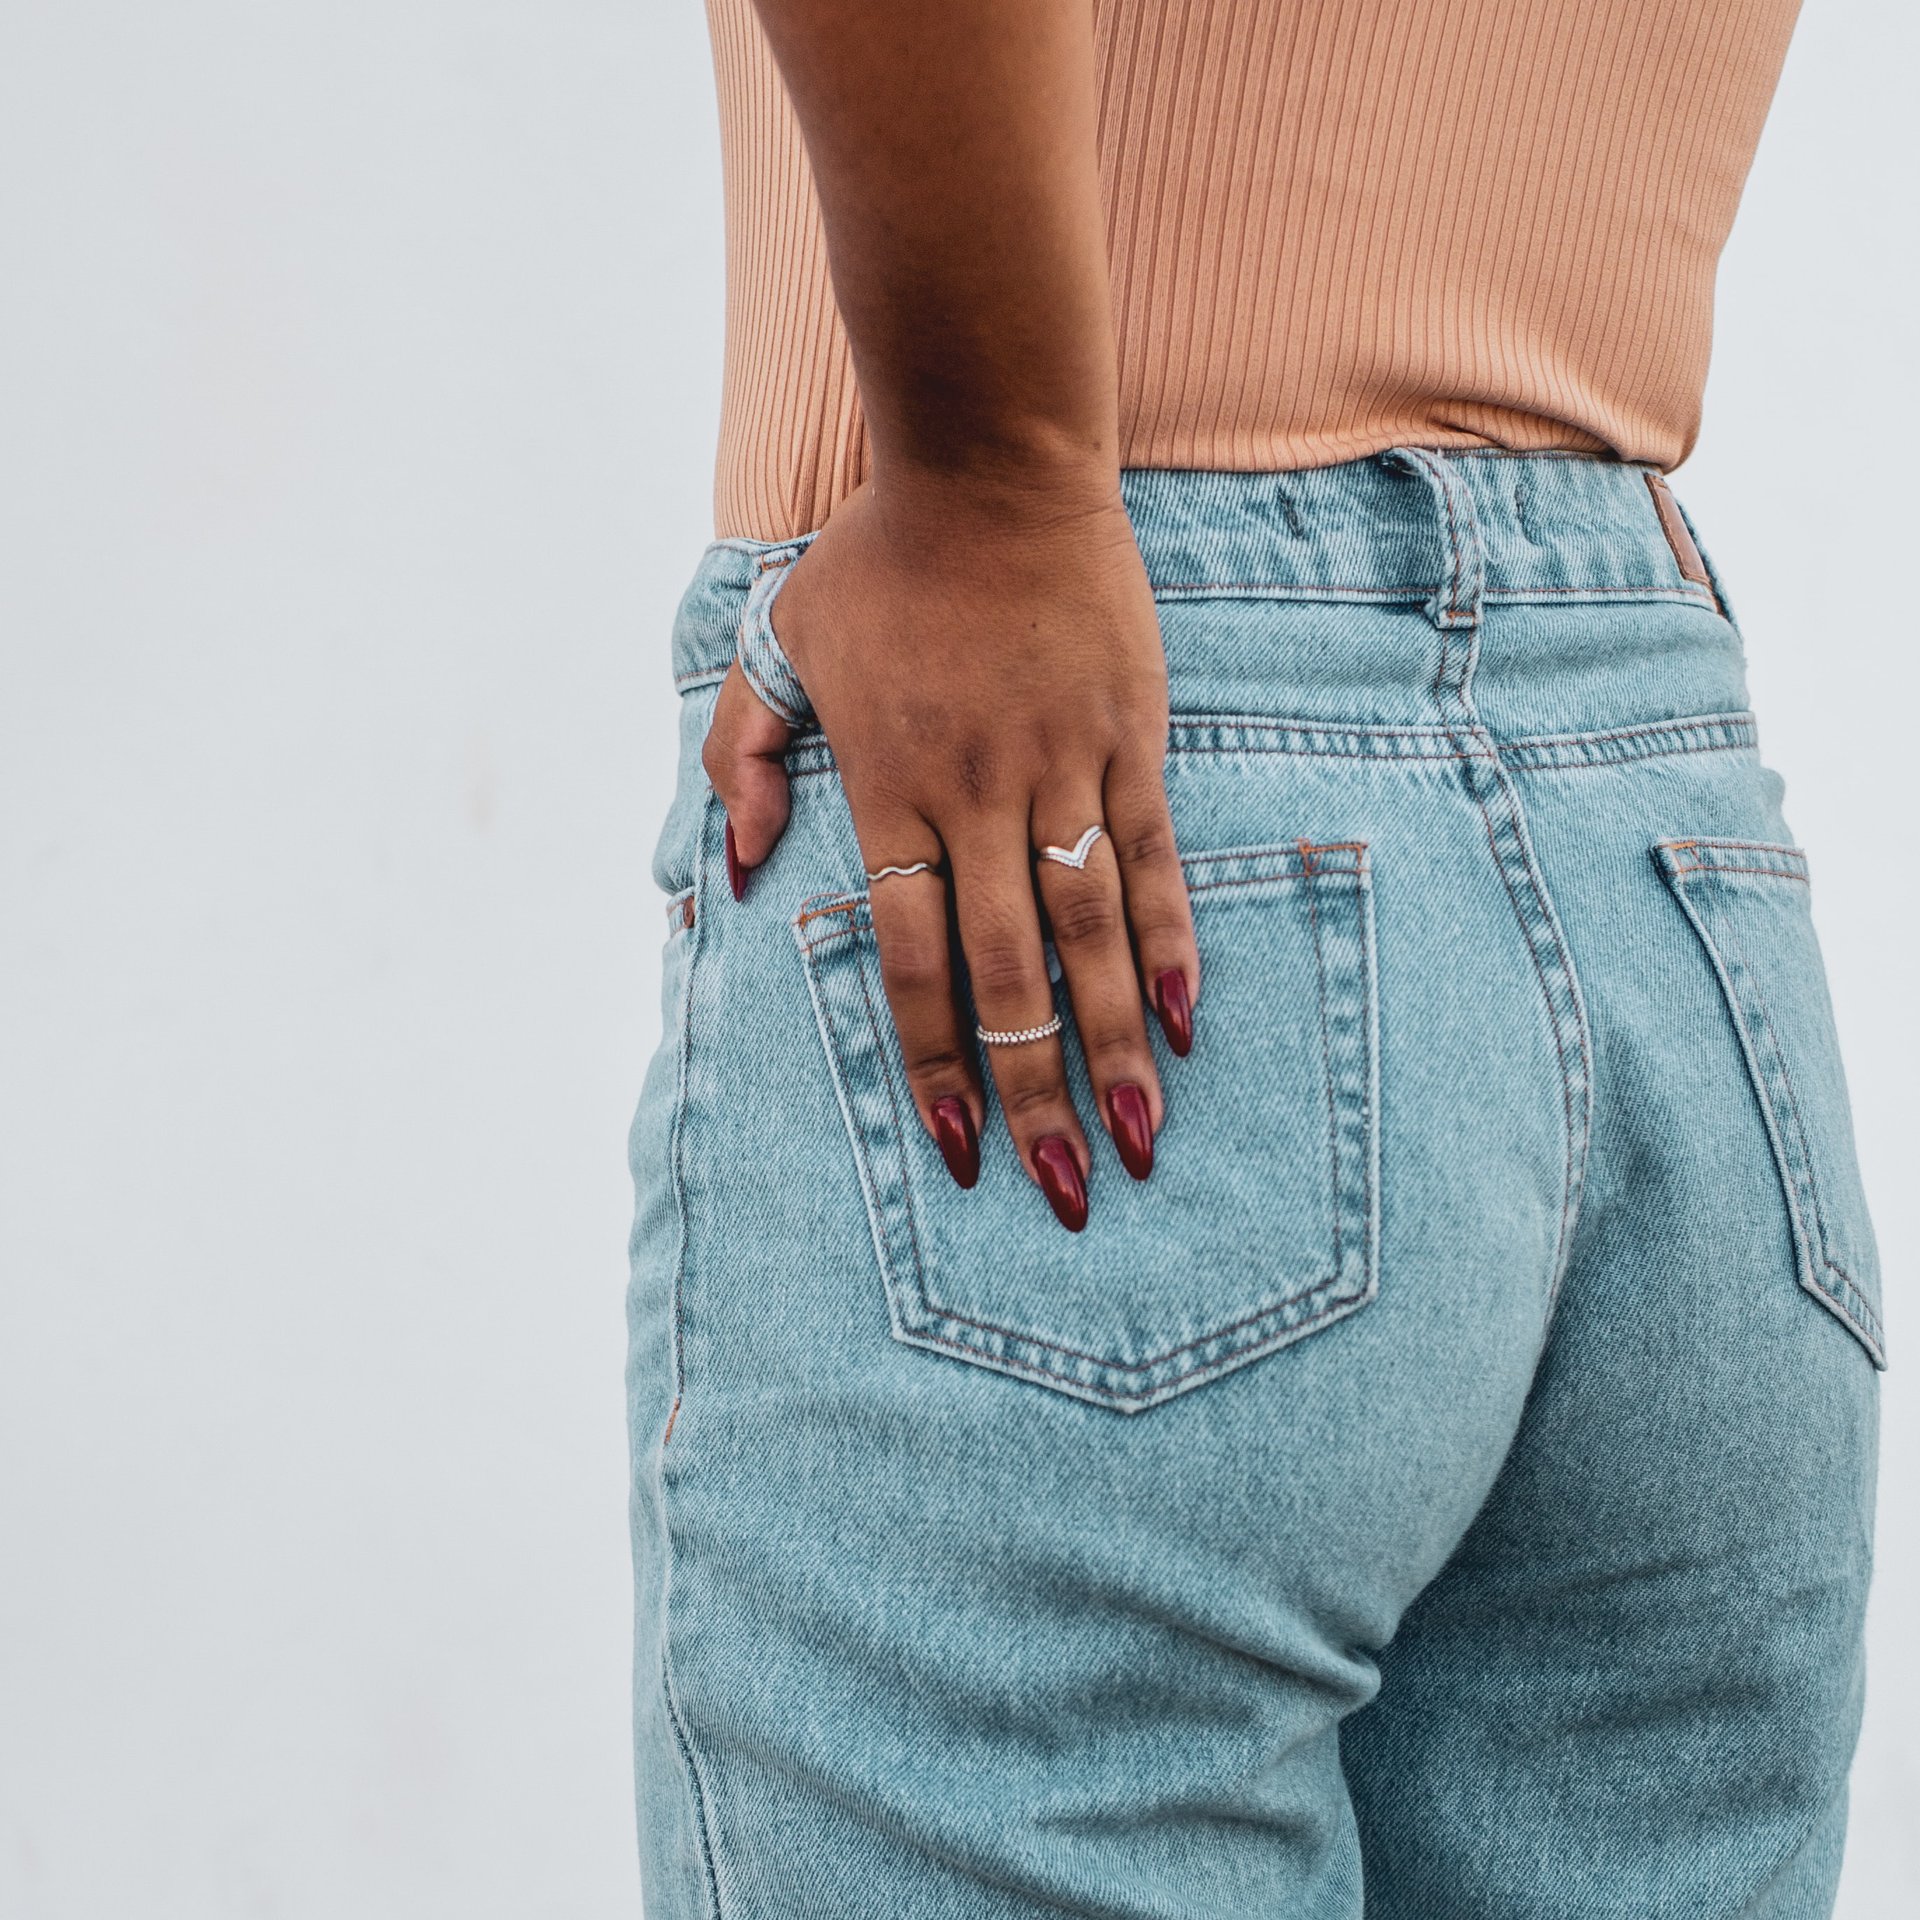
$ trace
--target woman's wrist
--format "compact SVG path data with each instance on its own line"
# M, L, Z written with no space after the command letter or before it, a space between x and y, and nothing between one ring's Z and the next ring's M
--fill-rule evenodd
M1102 446L1056 434L952 447L940 458L876 454L870 488L874 506L883 522L904 532L921 526L948 527L957 533L972 527L1039 531L1123 512L1119 469L1110 439Z

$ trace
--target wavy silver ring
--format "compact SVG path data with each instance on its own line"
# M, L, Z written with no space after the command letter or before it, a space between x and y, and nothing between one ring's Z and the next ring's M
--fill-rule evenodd
M865 876L870 885L891 877L908 877L925 872L938 872L940 863L936 861L923 860L906 866L886 866L877 870L868 870Z
M1020 1045L1041 1041L1062 1031L1063 1019L1057 1012L1050 1020L1039 1026L1015 1030L997 1031L976 1025L976 1033L981 1042L988 1045Z
M1076 870L1084 870L1094 846L1106 831L1101 824L1096 823L1086 828L1071 849L1053 845L1042 846L1038 851L1038 858Z

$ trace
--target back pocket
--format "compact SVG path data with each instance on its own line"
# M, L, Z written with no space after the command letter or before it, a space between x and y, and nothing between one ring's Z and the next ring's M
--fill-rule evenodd
M1840 1053L1810 908L1806 857L1793 847L1721 840L1679 840L1657 844L1654 853L1677 900L1706 947L1735 1025L1766 1127L1790 1219L1800 1285L1855 1333L1877 1366L1885 1367L1877 1256L1858 1168Z
M1296 845L1202 853L1185 859L1205 977L1192 1054L1179 1062L1160 1054L1168 1109L1149 1183L1129 1180L1097 1122L1084 1062L1069 1022L1065 1037L1069 1083L1095 1151L1089 1227L1077 1236L1063 1233L1017 1159L989 1089L980 1184L970 1193L956 1188L915 1114L885 998L864 894L814 902L795 923L822 1036L863 1188L895 1338L1127 1413L1154 1406L1334 1322L1372 1299L1377 1289L1376 1051L1370 882L1365 847Z

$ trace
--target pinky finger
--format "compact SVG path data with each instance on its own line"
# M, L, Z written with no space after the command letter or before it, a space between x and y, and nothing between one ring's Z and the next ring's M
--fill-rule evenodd
M1143 754L1133 760L1117 759L1108 770L1104 795L1109 829L1120 868L1128 923L1146 998L1155 1010L1170 1048L1181 1057L1191 1052L1194 1010L1200 994L1200 964L1184 870L1181 863L1158 759Z

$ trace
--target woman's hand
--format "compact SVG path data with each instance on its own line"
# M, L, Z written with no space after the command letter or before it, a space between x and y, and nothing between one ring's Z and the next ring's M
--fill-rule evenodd
M1053 938L1102 1119L1132 1177L1146 1179L1164 1104L1144 1024L1143 997L1152 1000L1174 1052L1187 1052L1200 969L1162 778L1168 719L1165 668L1154 604L1118 490L1103 481L988 483L977 473L859 491L835 511L774 603L775 629L832 745L868 874L927 862L931 870L870 881L871 911L884 981L918 1112L962 1187L974 1184L984 1112L973 1025L1005 1033L1044 1026L1057 1010L1041 942ZM1066 1084L1061 1041L1055 1037L983 1049L1017 1151L1065 1226L1085 1225L1090 1151ZM759 700L736 664L719 696L704 763L726 808L736 887L771 851L787 819L786 724ZM1034 857L1046 845L1071 849L1094 824L1103 827L1081 870ZM971 988L972 1010L953 967L956 930Z

